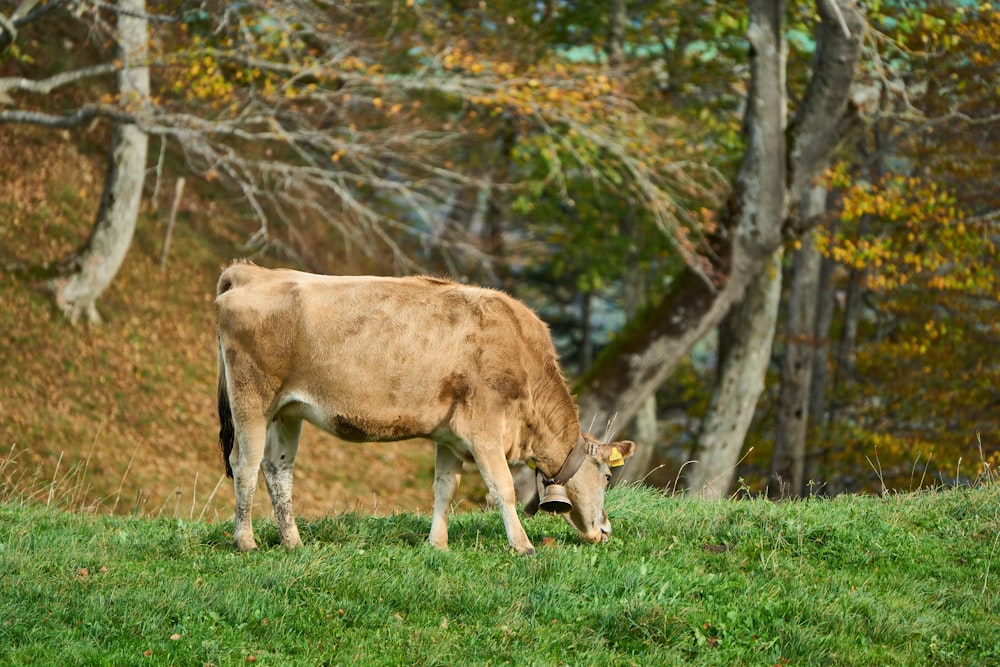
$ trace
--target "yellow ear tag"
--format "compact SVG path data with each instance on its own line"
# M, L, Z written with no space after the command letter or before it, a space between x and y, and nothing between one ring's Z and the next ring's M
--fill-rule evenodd
M609 459L609 465L612 467L618 467L624 465L624 459L622 455L618 449L613 447Z

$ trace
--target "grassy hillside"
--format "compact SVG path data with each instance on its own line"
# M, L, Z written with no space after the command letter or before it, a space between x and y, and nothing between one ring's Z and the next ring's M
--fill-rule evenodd
M437 552L424 545L430 517L406 512L380 518L350 513L302 523L305 547L289 554L278 547L274 525L263 525L261 551L239 556L228 547L231 524L168 517L153 519L69 513L15 501L0 504L0 664L295 664L852 665L1000 665L1000 643L996 622L1000 608L1000 486L886 497L854 497L775 504L765 501L701 502L630 487L613 490L608 501L616 536L602 547L582 545L562 521L544 516L525 525L540 550L534 559L509 554L496 512L459 514L453 522L450 552Z
M98 305L106 324L99 327L70 327L56 312L49 297L38 286L46 268L72 252L86 239L95 215L104 176L102 126L72 135L27 127L0 127L0 424L0 462L13 458L22 489L31 487L47 500L47 483L69 477L77 483L71 505L91 504L127 512L138 506L148 513L214 498L207 512L229 516L232 511L232 485L219 483L223 468L216 443L218 427L215 411L216 353L212 299L220 268L245 252L241 245L255 226L240 216L228 195L194 179L186 190L165 271L158 266L167 212L151 202L152 177L134 242L121 271ZM397 509L430 509L434 449L427 442L342 447L333 439L306 428L296 476L297 511L310 517L354 507L379 514ZM464 503L475 507L484 497L483 487L473 474L463 482ZM169 208L173 182L164 184L160 203Z

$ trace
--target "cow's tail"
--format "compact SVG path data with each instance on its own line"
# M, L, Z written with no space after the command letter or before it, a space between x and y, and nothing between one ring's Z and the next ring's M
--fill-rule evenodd
M234 446L235 430L230 402L227 389L223 354L220 340L219 349L218 390L219 438L219 443L225 466L227 477L233 478L233 473L230 462L230 455Z
M225 360L222 342L221 331L217 328L218 364L218 381L217 390L218 394L219 436L219 445L225 466L227 476L233 479L233 473L230 461L230 455L233 449L235 440L235 426L233 420L231 404L227 388ZM241 263L233 263L226 269L222 273L217 284L216 294L217 298L234 287L235 274L240 270Z

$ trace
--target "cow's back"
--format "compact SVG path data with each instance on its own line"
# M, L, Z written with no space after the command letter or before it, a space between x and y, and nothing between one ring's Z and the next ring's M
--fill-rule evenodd
M248 264L235 264L221 275L217 303L220 337L233 363L254 366L243 374L272 394L269 407L272 413L289 404L320 406L322 414L314 412L301 415L346 438L360 440L387 440L430 434L444 424L457 408L483 398L493 398L511 406L532 398L532 392L554 393L558 409L572 412L560 421L573 422L576 414L555 361L555 353L546 327L527 307L500 292L423 277L401 278L321 276L286 270L268 270Z

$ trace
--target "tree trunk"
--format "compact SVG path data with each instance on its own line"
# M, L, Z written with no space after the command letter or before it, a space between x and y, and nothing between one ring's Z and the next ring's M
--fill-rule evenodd
M781 247L775 243L776 248L766 264L753 275L744 298L727 316L720 328L719 369L716 387L702 423L692 462L688 466L688 493L718 500L726 494L735 476L737 460L762 391L772 343L781 289ZM759 36L755 42L751 22L752 68L754 59L761 61L761 74L752 78L746 126L751 143L756 135L768 145L759 153L767 158L742 163L736 190L742 190L743 206L749 206L752 216L745 225L751 233L760 233L758 219L780 222L768 226L767 236L780 235L785 212L785 134L787 107L784 91L786 51L782 28L785 2L767 6ZM761 183L770 184L758 193L755 186Z
M814 450L811 456L807 458L807 478L820 479L826 475L819 470L826 463L829 450L829 439L826 435L826 426L830 423L827 395L827 391L831 381L830 338L835 302L834 290L835 286L834 273L838 265L831 257L822 257L817 290L817 308L815 334L816 346L813 357L813 366L809 394L809 408L810 424L806 434L813 444ZM833 207L828 203L828 209Z
M481 237L483 250L489 259L492 276L490 282L492 286L515 294L515 285L511 278L509 263L506 253L503 236L505 215L507 204L501 187L495 187L492 183L501 184L508 181L513 149L517 141L516 128L511 119L506 119L500 135L497 165L490 175L491 184L486 194L487 202L484 224Z
M593 332L591 323L592 317L593 293L589 290L580 292L578 296L580 304L580 326L581 336L580 345L578 353L578 367L581 374L586 372L589 368L594 358L593 347Z
M644 481L651 468L658 440L657 402L655 391L641 403L633 421L631 439L641 445L616 476L616 483L632 483ZM647 294L646 277L641 270L634 270L625 275L623 281L624 302L626 315L630 319L636 316L646 304L648 298ZM632 211L627 211L622 222L623 234L632 237L634 251L630 252L627 260L631 266L639 267L638 250L643 242Z
M837 264L831 257L822 257L819 280L817 288L817 309L815 333L817 346L813 359L809 408L810 420L813 430L826 424L827 404L826 394L829 381L830 334L834 310L834 274Z
M848 382L855 375L857 334L864 305L863 297L866 289L865 285L867 270L863 268L852 268L848 273L848 283L844 303L843 323L835 352L833 386L838 388L842 382ZM866 215L860 220L858 236L862 238L867 234L871 224L870 218ZM831 408L830 422L837 421L839 406L835 404Z
M735 478L739 455L754 414L758 399L764 388L764 380L769 362L782 285L781 272L782 251L780 246L770 260L751 282L743 302L731 311L720 328L719 378L708 409L704 416L692 462L686 467L688 493L710 499L725 498Z
M635 452L615 476L615 484L626 484L643 482L650 471L657 447L658 435L658 427L656 398L655 394L643 401L633 421L633 425L631 439L640 445L636 448Z
M815 341L820 254L815 242L815 229L803 236L801 248L795 253L792 282L788 302L788 317L781 369L781 383L774 449L769 472L769 494L773 497L792 497L801 495L804 489L804 468L806 435L809 419L809 401ZM825 209L826 191L823 186L815 185L808 190L800 204L800 215L804 217L820 217Z
M625 0L611 0L609 4L609 28L606 48L609 66L613 68L618 67L624 63L624 55L625 33L628 20L626 4Z
M117 274L132 240L140 204L146 164L148 137L137 125L119 124L114 127L105 184L97 217L89 238L82 248L64 262L60 276L51 280L49 286L62 313L75 325L84 317L91 323L101 322L95 302ZM144 104L150 93L149 69L145 64L148 35L144 0L120 0L118 7L121 11L117 18L119 55L123 65L117 76L120 102L123 106L134 108Z

